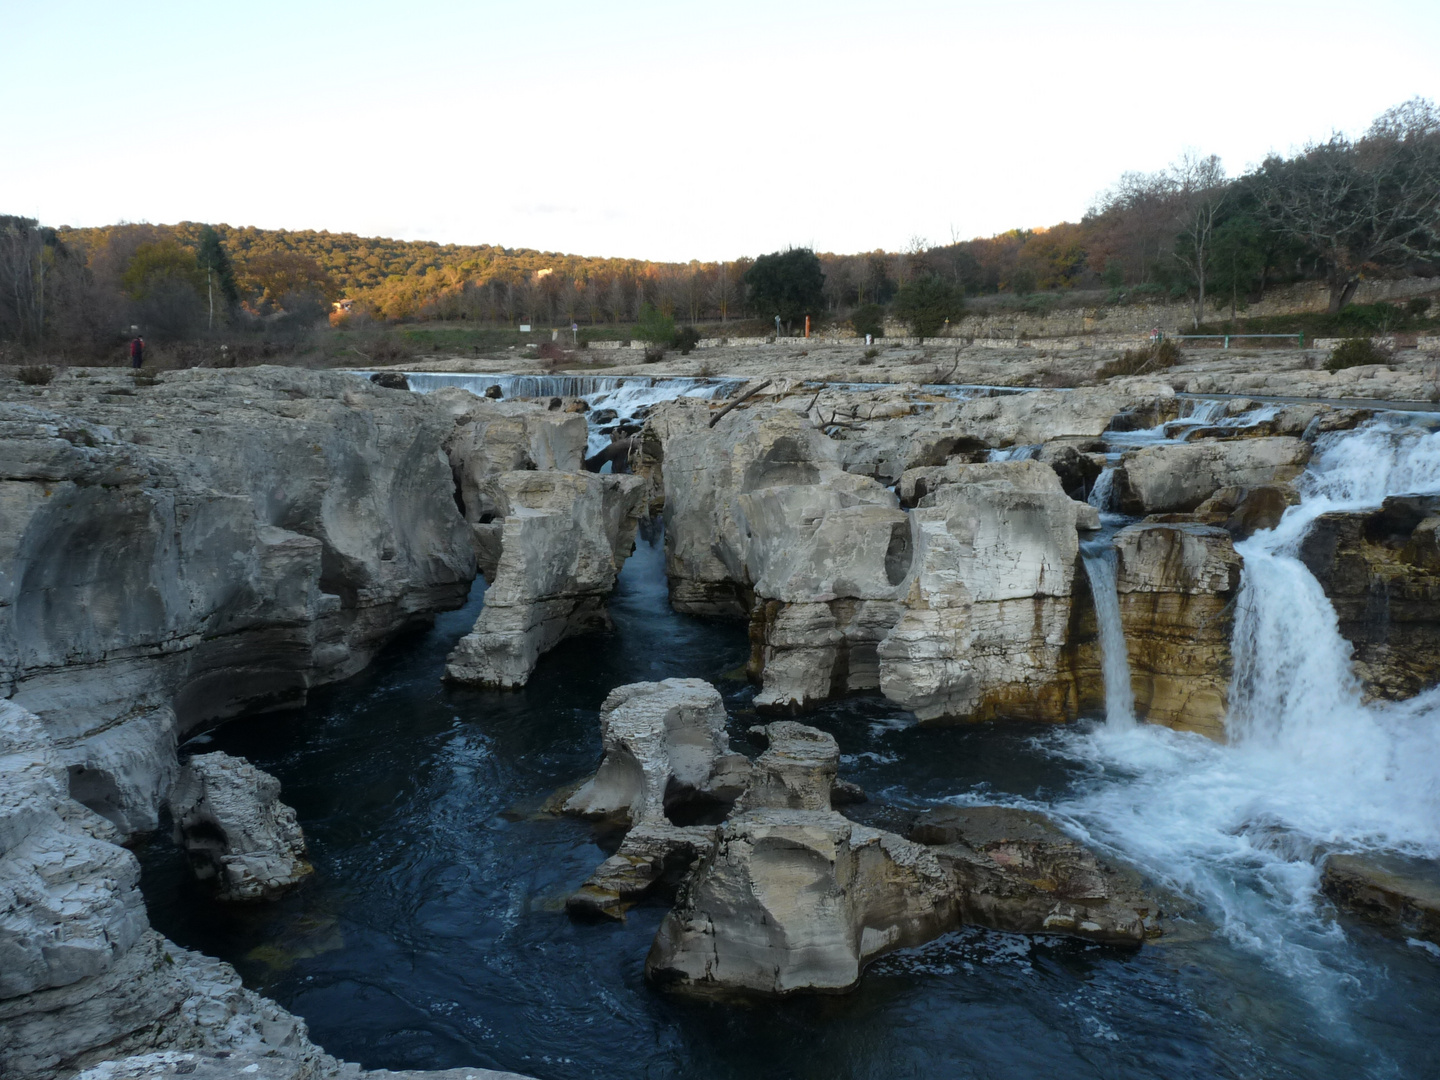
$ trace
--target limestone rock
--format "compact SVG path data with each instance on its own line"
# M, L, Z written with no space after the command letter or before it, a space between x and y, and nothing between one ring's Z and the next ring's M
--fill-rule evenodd
M1142 523L1122 529L1114 539L1117 555L1116 585L1128 652L1137 716L1151 722L1223 739L1232 664L1230 647L1233 624L1232 604L1239 587L1243 559L1234 550L1232 536L1221 528L1189 524Z
M817 729L791 721L779 721L752 728L751 733L763 737L767 743L766 748L755 762L748 786L736 806L737 813L746 813L762 809L830 810L838 773L839 747L833 736Z
M447 661L446 678L454 682L510 688L526 684L540 656L566 637L610 626L604 602L633 546L644 483L639 477L551 471L522 471L501 474L496 484L504 499L505 516L498 567L474 629L457 644Z
M46 395L0 400L0 692L42 717L80 797L127 832L157 827L159 806L174 777L176 739L196 726L246 712L300 705L311 687L354 675L397 630L463 602L476 566L470 531L455 505L452 473L441 448L455 422L424 395L394 392L344 373L262 368L165 372L154 385L138 385L119 371L59 383Z
M1354 667L1369 697L1397 700L1411 697L1440 681L1440 496L1392 496L1377 511L1323 514L1312 524L1299 549L1299 557L1315 576L1336 609L1341 634L1354 645Z
M1066 496L1054 471L1035 461L1019 461L957 467L955 483L945 483L924 496L912 516L915 541L914 572L903 615L878 648L881 690L887 698L924 720L1005 716L1053 720L1075 715L1075 690L1063 656L1078 549L1078 503Z
M675 826L661 819L642 821L627 832L616 854L604 861L579 889L567 897L566 908L571 915L586 918L623 920L626 911L640 901L654 894L673 894L695 866L715 845L718 828L712 825Z
M279 801L280 782L244 759L219 752L193 756L183 764L170 800L177 841L185 848L197 878L215 882L219 898L226 900L273 899L299 882L313 870L305 858L305 841L293 810Z
M646 977L660 987L696 993L741 992L776 995L798 992L843 992L856 986L865 963L882 953L931 939L956 924L956 898L938 859L923 846L854 823L833 811L765 809L737 816L724 826L718 844L683 891L683 898L661 924L646 962Z
M1066 391L1039 391L974 399L963 404L956 424L963 433L993 447L1032 445L1068 436L1096 437L1104 433L1118 414L1128 412L1154 421L1140 426L1152 426L1175 416L1178 410L1173 388L1163 383L1140 380L1130 380L1096 388L1083 388Z
M1440 943L1440 868L1435 861L1395 855L1369 854L1331 854L1326 859L1321 880L1321 891L1342 909L1404 935Z
M622 820L628 824L664 822L681 807L711 801L728 809L744 788L750 767L743 756L731 753L726 732L727 716L720 693L705 680L672 678L659 682L628 684L612 691L601 706L600 722L604 756L598 771L564 805L565 812L595 818Z
M1125 454L1115 478L1117 498L1122 512L1138 516L1153 513L1192 511L1221 488L1272 484L1292 480L1300 474L1310 457L1310 444L1292 436L1157 445Z
M776 996L800 992L843 992L856 986L866 963L887 951L922 943L968 922L1019 932L1067 934L1114 944L1138 945L1159 933L1158 910L1134 876L1109 867L1038 814L997 807L947 808L924 815L910 839L860 825L832 811L768 807L740 813L724 825L714 850L682 889L680 901L659 927L646 962L646 977L662 988L695 994L744 993Z

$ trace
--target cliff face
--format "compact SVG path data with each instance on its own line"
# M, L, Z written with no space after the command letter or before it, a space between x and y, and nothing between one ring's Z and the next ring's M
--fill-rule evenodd
M1386 499L1381 509L1369 512L1324 514L1315 520L1300 547L1299 556L1317 579L1335 608L1341 634L1354 645L1355 671L1365 685L1367 697L1397 700L1413 697L1440 679L1440 535L1440 496L1397 496Z
M71 793L126 832L156 827L156 813L173 777L175 740L187 731L234 715L303 704L308 688L354 674L402 626L463 602L476 567L471 533L456 506L451 469L441 447L454 421L417 394L375 388L343 374L262 368L236 372L195 370L168 374L154 385L108 374L66 381L47 391L16 389L0 405L0 693L40 716L70 773Z

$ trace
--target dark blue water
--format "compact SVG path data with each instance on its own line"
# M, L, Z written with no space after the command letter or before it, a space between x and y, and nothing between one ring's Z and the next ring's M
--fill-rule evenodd
M243 755L280 778L306 832L317 873L301 889L273 905L215 905L188 877L179 853L161 837L142 847L143 885L155 926L177 941L233 962L248 983L308 1020L314 1039L334 1054L373 1068L502 1067L549 1080L592 1077L821 1078L1437 1077L1435 1032L1440 1013L1440 959L1350 923L1334 947L1359 955L1368 977L1319 997L1207 931L1203 924L1137 954L1070 942L970 930L877 962L855 994L749 1006L689 1003L653 992L642 980L643 961L663 908L637 908L624 925L572 923L563 900L606 855L589 826L541 812L548 795L592 770L599 756L598 706L611 687L679 675L709 678L726 693L736 748L745 749L751 692L738 672L748 650L744 626L681 617L668 609L660 549L642 542L623 573L611 607L617 631L567 642L545 658L524 692L496 693L446 687L439 682L444 656L475 619L482 597L394 646L361 677L317 693L306 710L238 721L215 732L203 747ZM863 698L820 712L810 721L835 733L845 754L841 773L867 787L872 816L965 792L1046 800L1086 782L1083 767L1046 751L1043 728L1015 723L920 729L879 698Z

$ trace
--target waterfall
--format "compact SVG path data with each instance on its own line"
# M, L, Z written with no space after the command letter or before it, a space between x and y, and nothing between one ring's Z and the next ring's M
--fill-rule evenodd
M1135 725L1134 698L1130 678L1129 658L1121 617L1116 584L1117 558L1113 543L1108 539L1081 543L1081 553L1089 581L1096 614L1101 652L1107 724L1115 729Z
M1440 857L1440 688L1403 703L1366 703L1350 665L1350 646L1340 635L1335 612L1319 583L1295 555L1312 522L1323 512L1374 509L1391 493L1440 493L1440 437L1412 419L1390 414L1354 432L1323 434L1310 466L1297 482L1303 501L1288 510L1278 527L1236 545L1245 560L1233 635L1228 745L1146 724L1063 729L1052 736L1055 751L1083 763L1085 776L1056 808L1088 836L1191 900L1236 946L1259 956L1273 969L1292 978L1324 1008L1347 992L1357 974L1347 969L1352 953L1334 946L1342 934L1318 898L1320 863L1328 851L1393 850Z
M1111 511L1114 498L1114 485L1116 466L1112 464L1105 467L1097 478L1087 498L1088 503L1103 512Z

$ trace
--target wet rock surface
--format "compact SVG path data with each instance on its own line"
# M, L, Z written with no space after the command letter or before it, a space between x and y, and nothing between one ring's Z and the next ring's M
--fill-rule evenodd
M1318 517L1300 545L1299 556L1320 583L1335 609L1341 633L1354 647L1354 667L1370 698L1409 699L1440 680L1440 531L1440 498L1433 496L1391 496L1379 510L1354 513L1327 513Z
M1227 441L1204 440L1199 442L1152 446L1126 454L1115 482L1120 510L1131 515L1192 511L1222 488L1245 487L1289 481L1298 476L1310 458L1311 447L1301 439L1285 436Z
M1326 857L1321 880L1321 891L1342 910L1365 919L1393 932L1440 944L1440 865L1434 861L1398 855L1337 853Z
M1117 557L1116 586L1127 647L1137 716L1147 721L1223 739L1232 667L1231 640L1234 621L1233 604L1239 588L1243 562L1229 533L1222 528L1184 523L1145 522L1122 529L1114 539Z

